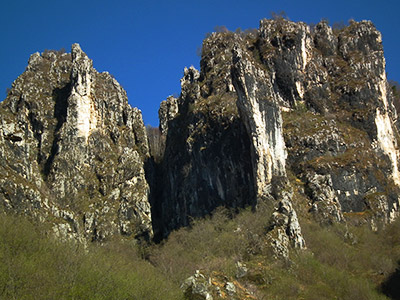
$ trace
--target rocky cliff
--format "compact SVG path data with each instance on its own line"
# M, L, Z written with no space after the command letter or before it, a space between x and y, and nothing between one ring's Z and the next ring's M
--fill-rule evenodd
M148 199L149 189L144 172L144 162L149 155L146 135L140 111L131 107L127 101L126 93L114 78L108 73L99 73L92 67L92 62L77 44L73 44L71 54L48 51L41 54L36 53L31 56L26 70L13 84L7 98L1 103L0 140L1 155L0 202L3 210L20 212L50 221L53 231L63 237L72 237L84 241L88 240L100 241L116 233L132 236L152 237L151 214Z
M200 73L193 68L186 69L181 81L182 93L178 99L170 98L161 104L160 113L161 130L166 137L165 155L160 167L161 171L162 192L157 194L160 208L156 218L165 222L159 227L167 232L174 227L188 224L188 218L208 214L215 206L240 207L248 205L256 206L261 201L275 202L277 212L271 223L281 225L277 240L290 240L299 247L305 247L296 213L296 207L322 223L343 222L369 222L372 226L393 221L398 214L399 165L397 114L386 78L381 36L370 21L352 22L348 27L333 31L324 21L311 28L305 24L280 19L261 21L259 30L239 33L227 32L213 33L203 43ZM279 221L274 218L283 210L285 217Z
M85 240L101 241L115 234L121 234L128 237L163 238L176 228L189 225L191 218L206 216L219 206L237 209L251 205L255 209L262 203L270 203L276 208L264 237L274 245L276 255L286 256L290 246L305 248L298 214L325 224L337 222L369 223L373 228L394 220L398 214L400 179L398 165L399 123L386 77L381 35L370 21L354 22L341 30L333 30L324 21L312 27L282 19L260 21L260 29L244 32L224 32L211 34L203 43L200 72L192 67L185 69L181 84L181 95L162 102L159 112L161 137L156 149L150 149L140 111L128 105L125 91L110 74L97 72L86 55L75 43L70 54L49 51L32 55L26 70L14 83L6 99L1 105L0 141L1 153L0 202L4 210L16 211L48 220L57 234Z

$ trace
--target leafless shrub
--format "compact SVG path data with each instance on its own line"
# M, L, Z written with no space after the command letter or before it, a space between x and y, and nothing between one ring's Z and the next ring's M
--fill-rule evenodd
M400 113L400 85L397 81L391 80L389 80L389 84L392 90L394 101L394 105L397 111L397 113Z
M229 31L226 26L222 25L220 25L222 26L218 25L214 27L214 31L218 33L225 33L229 32Z
M271 18L274 20L289 20L289 19L285 11L281 10L283 11L277 12L273 12L273 11L269 14L271 14Z

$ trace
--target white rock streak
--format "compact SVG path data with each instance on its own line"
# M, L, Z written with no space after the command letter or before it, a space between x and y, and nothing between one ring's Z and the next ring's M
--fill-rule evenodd
M380 147L384 153L388 156L391 161L392 165L392 177L394 181L397 185L400 185L400 174L398 168L398 163L399 153L397 149L396 151L397 143L393 131L391 121L387 113L382 113L378 108L376 114L375 122L377 129L377 140Z
M396 185L400 185L400 173L398 167L399 152L397 149L397 141L394 135L392 124L391 120L388 114L388 106L386 80L386 76L385 72L382 72L378 85L378 89L384 106L384 111L382 112L378 107L376 113L375 122L377 130L377 140L378 144L381 149L389 158L391 162L392 166L392 177Z
M302 84L301 86L301 82L297 81L296 81L295 85L299 96L300 96L301 99L303 99L304 95L304 90Z
M302 64L302 71L305 71L306 66L308 62L308 57L306 47L306 36L305 32L307 31L304 31L304 35L302 36L301 45Z
M75 107L75 111L70 111L71 114L75 116L76 120L77 137L83 137L86 141L91 133L97 126L97 121L98 119L93 98L91 94L91 84L92 80L90 72L92 68L92 61L83 53L78 44L74 44L72 47L73 59L73 86L70 97L70 103Z
M84 137L86 141L92 130L96 128L97 118L95 112L94 105L90 95L90 81L85 92L89 92L89 94L85 94L73 93L72 97L76 98L77 120L78 137ZM78 83L78 88L81 88L81 83Z
M281 176L286 176L285 164L287 155L282 132L282 119L280 109L274 96L268 77L263 70L257 68L247 60L241 58L243 54L241 50L237 49L236 56L238 60L235 66L235 73L234 84L238 94L238 108L243 118L252 142L254 174L256 182L256 188L258 196L262 196L266 191L274 175Z
M387 94L386 81L386 75L384 70L380 76L380 80L378 85L380 94L381 94L381 98L384 104L385 110L389 109L388 108Z

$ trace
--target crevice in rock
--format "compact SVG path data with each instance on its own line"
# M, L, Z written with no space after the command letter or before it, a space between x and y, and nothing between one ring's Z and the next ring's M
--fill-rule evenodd
M54 112L54 116L57 120L57 124L55 129L55 133L57 133L64 123L66 121L68 104L68 98L70 94L71 90L71 83L68 84L62 88L56 88L53 92L53 99L55 102Z
M41 150L42 146L42 140L41 136L43 132L43 127L44 129L42 122L39 121L32 112L29 112L28 118L33 132L33 134L38 143L38 148L37 161L40 166L42 159L42 154Z
M68 99L71 89L71 82L62 88L57 88L53 90L53 100L55 101L54 112L54 116L57 120L56 126L54 130L54 136L52 146L50 152L50 154L43 167L43 173L46 179L50 173L51 167L59 149L59 145L58 144L60 140L60 136L59 131L65 122L67 117Z

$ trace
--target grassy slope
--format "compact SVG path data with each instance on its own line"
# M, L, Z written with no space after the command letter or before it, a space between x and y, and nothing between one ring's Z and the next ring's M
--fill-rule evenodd
M290 261L274 260L264 237L271 208L266 206L255 212L244 210L232 219L228 210L221 209L215 212L213 217L194 221L191 228L183 228L172 233L166 242L159 245L152 245L139 249L131 244L112 241L103 246L92 245L86 250L72 242L57 242L44 235L42 228L21 217L0 215L0 299L183 299L178 285L198 268L205 274L222 274L233 280L236 272L235 264L238 260L246 264L249 270L246 276L238 280L241 285L254 292L257 299L387 299L379 290L380 285L396 269L400 254L400 221L393 223L380 232L375 233L366 228L340 225L321 227L311 220L302 219L303 233L307 241L308 251L292 251ZM139 257L148 257L147 261Z
M242 211L235 219L229 219L226 212L220 211L211 218L195 221L192 229L181 229L171 234L168 240L162 245L151 249L150 259L160 271L178 282L194 273L194 269L200 269L205 274L222 273L232 279L236 273L235 261L245 262L249 270L247 275L239 280L242 285L253 291L258 299L388 299L380 291L380 286L396 268L400 255L400 238L398 234L400 227L400 221L393 223L380 232L372 232L369 228L338 225L322 227L311 220L302 220L303 232L309 248L305 251L292 251L289 262L273 259L265 240L265 230L268 218L268 210L262 210L254 213L249 210Z
M181 299L181 293L178 286L169 281L157 270L146 261L140 259L135 247L119 242L113 242L103 247L92 245L86 251L83 247L70 242L57 242L43 234L42 229L21 217L9 216L2 214L0 218L0 299L7 299L163 299Z

